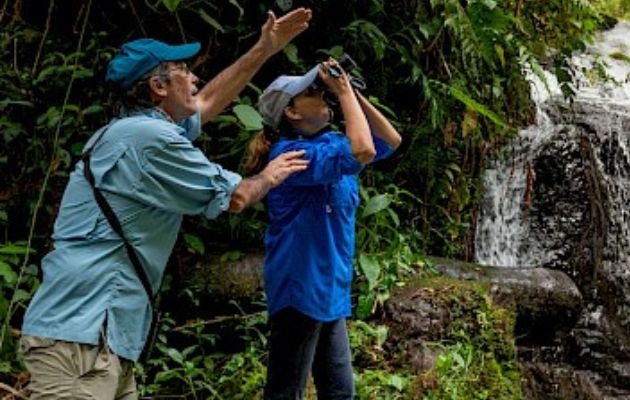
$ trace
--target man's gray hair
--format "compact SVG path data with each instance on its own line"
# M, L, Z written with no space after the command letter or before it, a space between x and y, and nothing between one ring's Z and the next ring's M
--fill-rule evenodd
M117 92L113 103L113 116L121 118L142 110L156 106L151 99L149 82L150 78L155 76L161 81L166 82L170 82L169 66L166 62L162 62L154 69L145 75L125 91Z

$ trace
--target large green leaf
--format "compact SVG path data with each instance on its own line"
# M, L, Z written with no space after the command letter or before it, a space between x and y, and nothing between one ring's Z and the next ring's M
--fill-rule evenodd
M189 248L193 250L194 252L202 255L205 254L205 247L203 243L200 238L196 236L191 234L184 234L184 239Z
M87 107L82 110L81 111L83 115L88 115L96 113L98 113L104 110L104 107L100 104L95 103Z
M169 348L167 351L168 356L182 366L184 362L184 358L183 356L177 349L173 348Z
M31 294L25 290L19 289L15 292L13 299L16 302L25 301L23 300L28 300L31 298Z
M508 125L493 111L484 105L478 102L465 93L461 90L452 86L447 86L449 94L461 102L469 108L478 113L485 116L497 125L508 129Z
M162 0L163 3L170 12L174 12L178 6L181 1L182 0Z
M374 256L370 255L361 254L359 258L359 264L363 273L368 281L369 289L371 291L376 287L380 273L381 268L379 262Z
M399 391L403 390L407 383L407 382L406 378L404 378L398 375L394 374L393 374L388 377L388 381L387 383L391 386L395 388Z
M5 100L0 101L0 109L4 109L7 105L15 105L22 106L30 108L34 108L35 107L33 103L29 101L21 100L3 99Z
M0 245L0 254L17 255L22 255L27 253L29 248L25 246L21 246L13 244L3 244L5 245Z
M233 108L234 113L247 130L261 130L263 127L262 122L262 118L260 115L252 106L244 104L239 104Z
M357 305L355 310L355 314L358 319L363 319L367 318L371 315L375 300L374 292L368 292L367 294L363 294L358 296Z
M200 17L206 22L217 30L221 32L222 33L226 32L225 31L223 27L217 20L213 18L209 15L202 9L199 9L198 12Z
M10 265L0 260L0 276L2 276L6 282L6 283L10 285L14 284L17 280L17 275L13 270Z
M221 263L222 262L231 262L240 260L243 256L243 253L237 250L233 251L228 251L222 254L220 258Z
M388 194L380 194L370 198L367 203L363 212L363 218L368 216L379 212L385 209L390 205L391 201Z
M299 62L298 51L297 47L293 44L289 43L283 50L284 53L288 59L292 64L298 64Z

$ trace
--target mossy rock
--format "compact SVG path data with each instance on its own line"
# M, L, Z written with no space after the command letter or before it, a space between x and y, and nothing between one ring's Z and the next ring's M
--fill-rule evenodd
M192 271L188 281L202 293L206 293L213 297L214 302L227 302L234 299L254 299L258 298L263 287L263 279L262 274L264 263L264 252L260 252L224 254L211 256L199 267Z
M394 295L386 305L386 320L391 329L388 345L407 355L407 361L417 373L413 399L442 399L447 398L470 399L484 398L491 399L522 399L520 388L520 373L517 366L513 332L515 320L514 309L501 307L494 303L490 294L491 285L485 282L468 281L442 276L414 280Z
M432 258L437 270L449 277L474 282L485 285L494 302L505 308L513 308L516 313L516 335L537 338L553 335L555 331L570 329L574 324L583 306L583 300L582 295L573 281L568 275L560 271L541 268L512 268L485 266L440 258Z

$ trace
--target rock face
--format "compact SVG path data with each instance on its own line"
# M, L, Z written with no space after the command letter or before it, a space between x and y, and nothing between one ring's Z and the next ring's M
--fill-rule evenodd
M208 264L200 265L200 267L193 270L188 278L190 282L194 282L202 287L204 292L207 292L212 297L214 302L222 303L226 303L233 299L248 299L252 300L259 296L263 286L264 251L251 251L240 255L237 260L229 260L221 261L219 255L209 257Z
M531 194L528 202L520 201L517 216L510 219L520 224L519 239L512 242L516 261L522 255L527 264L563 272L572 280L582 296L582 307L568 309L567 317L550 326L546 335L527 335L520 339L520 359L530 363L527 372L538 376L549 371L548 380L555 382L572 382L571 387L584 389L583 396L564 394L569 398L630 398L630 105L582 98L569 105L561 102L546 104L543 109L551 122L533 151L529 151L527 163L519 168L528 170L527 176L536 178L527 184ZM529 385L531 398L539 398L533 393L539 385ZM536 322L535 318L521 326ZM597 392L586 388L595 387Z
M592 373L574 370L571 366L561 365L553 366L549 364L526 362L522 362L521 367L522 373L526 380L523 385L524 393L524 397L529 400L563 400L567 399L578 400L598 400L605 399L605 396L593 382L597 380Z
M571 391L562 393L568 398L630 398L630 234L630 64L614 59L613 53L627 54L630 23L619 23L614 29L601 35L593 46L567 60L572 70L574 96L571 103L563 101L556 78L547 74L546 91L532 90L532 96L538 108L536 125L524 129L510 146L513 151L504 161L499 158L491 166L484 188L487 194L482 203L476 238L477 261L490 265L535 266L562 271L573 280L582 295L583 301L574 324L562 323L560 328L551 329L548 337L521 343L521 358L534 364L526 370L541 377L548 372L549 381L570 381L574 388L583 388L584 397ZM534 80L533 90L540 87ZM529 385L533 392L539 386Z
M603 390L630 396L630 229L630 113L621 109L577 102L570 109L562 108L556 109L554 118L562 122L563 126L542 149L535 162L537 178L533 205L529 215L531 242L544 243L543 249L549 257L543 266L563 271L573 279L583 295L585 304L576 324L562 341L563 361L579 369L591 371L597 375L599 384L609 388Z

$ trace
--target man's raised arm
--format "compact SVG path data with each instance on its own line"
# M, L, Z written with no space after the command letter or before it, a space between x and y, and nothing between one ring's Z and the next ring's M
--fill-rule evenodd
M239 94L266 60L286 46L291 40L306 29L311 18L311 9L298 8L277 19L273 12L269 12L268 19L262 27L260 37L255 45L235 62L216 76L197 93L197 102L203 124L224 110Z

